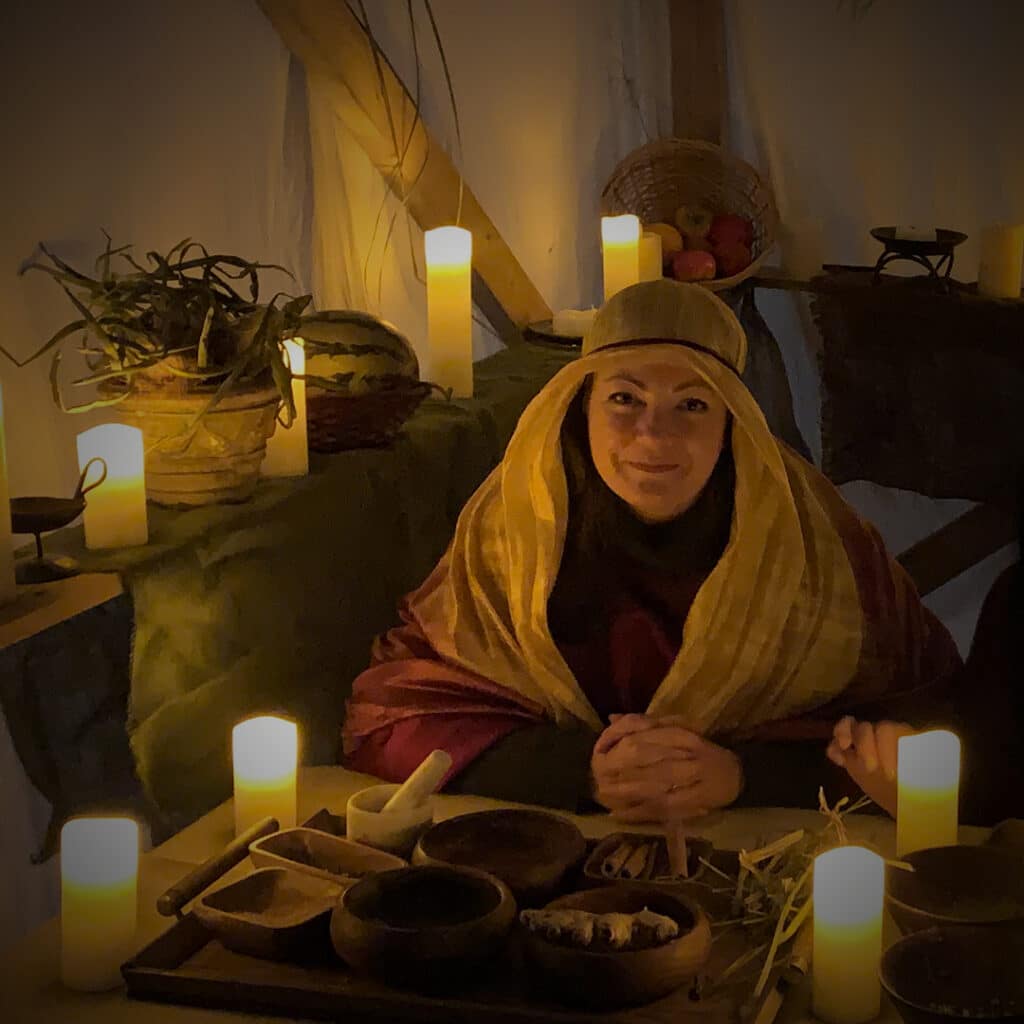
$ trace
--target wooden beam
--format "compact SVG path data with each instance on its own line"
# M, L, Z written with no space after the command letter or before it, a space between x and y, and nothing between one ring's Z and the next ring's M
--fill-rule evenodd
M923 539L899 555L897 560L913 579L921 597L928 594L1016 539L1018 528L1016 513L1010 505L981 504L975 506L959 517Z
M494 312L500 322L491 324L507 344L517 341L518 331L508 331L509 321L517 327L552 318L550 309L442 148L416 116L414 101L382 53L374 54L374 44L350 8L340 0L256 0L291 51L329 87L334 108L361 145L395 194L406 200L411 217L425 230L455 222L462 187L460 224L473 233L473 267L505 317L481 304L488 317ZM409 141L401 167L397 156Z
M671 85L673 112L673 134L678 138L699 139L717 144L721 143L728 104L724 19L722 0L669 0L671 52Z

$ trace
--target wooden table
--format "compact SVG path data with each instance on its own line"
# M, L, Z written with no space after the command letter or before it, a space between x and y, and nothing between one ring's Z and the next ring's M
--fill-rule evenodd
M80 994L64 989L59 980L60 935L59 920L53 918L8 952L0 970L3 1018L16 1024L192 1024L234 1024L279 1021L283 1018L129 1000L122 989L100 994ZM233 808L228 801L142 857L140 871L138 943L140 948L168 928L172 922L156 914L155 901L163 891L233 839ZM751 848L798 827L820 828L823 819L816 812L787 809L737 809L712 815L702 821L700 831L721 848ZM323 807L342 813L349 794L380 780L332 766L305 769L300 776L299 813L301 821ZM847 819L851 838L872 842L883 852L892 855L895 841L894 823L886 817L852 816ZM512 805L487 798L442 795L437 800L437 820L472 811ZM777 1020L782 1024L808 1019L809 986L792 993ZM593 815L574 818L587 836L598 838L622 827L606 816ZM986 830L965 827L961 831L961 842L981 842ZM881 1021L898 1021L893 1009L884 1005ZM244 863L224 877L226 883L249 869Z

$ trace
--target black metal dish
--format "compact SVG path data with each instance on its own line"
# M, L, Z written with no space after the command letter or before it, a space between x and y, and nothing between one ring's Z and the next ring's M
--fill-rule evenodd
M16 563L16 581L21 584L48 582L77 574L78 570L72 560L45 557L40 535L67 526L81 515L86 505L85 495L103 482L107 475L107 465L101 457L95 457L87 462L80 475L74 494L71 498L28 496L10 499L10 508L13 534L34 534L36 549L36 557ZM102 466L101 476L90 484L84 485L87 475L94 462Z
M883 226L870 229L871 236L883 244L883 252L876 263L874 270L876 281L886 265L898 259L908 260L924 267L928 272L928 276L938 279L949 278L952 268L954 248L969 237L964 233L942 228L935 229L936 239L930 240L896 238L897 226ZM938 257L933 264L932 257Z

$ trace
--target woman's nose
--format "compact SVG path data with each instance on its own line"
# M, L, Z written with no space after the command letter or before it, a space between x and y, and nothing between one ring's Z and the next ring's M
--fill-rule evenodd
M681 434L673 417L673 410L648 406L643 412L637 424L639 433L654 438L658 438Z

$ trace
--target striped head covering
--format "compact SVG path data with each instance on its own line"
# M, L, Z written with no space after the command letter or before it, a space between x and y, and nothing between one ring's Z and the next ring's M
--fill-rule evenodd
M566 410L589 374L624 369L649 352L695 371L722 397L732 416L731 446L736 469L733 521L726 550L699 590L686 619L681 649L653 697L647 713L680 715L702 735L744 734L760 725L820 707L840 694L856 673L865 625L855 577L835 520L837 498L831 484L772 435L757 404L740 378L746 358L746 338L735 316L723 302L701 286L663 280L638 284L619 292L600 309L584 339L582 357L562 369L525 408L504 457L465 506L446 556L410 600L411 612L441 657L536 702L557 722L579 720L598 730L603 726L552 639L546 610L563 555L569 500L561 449L561 429Z

